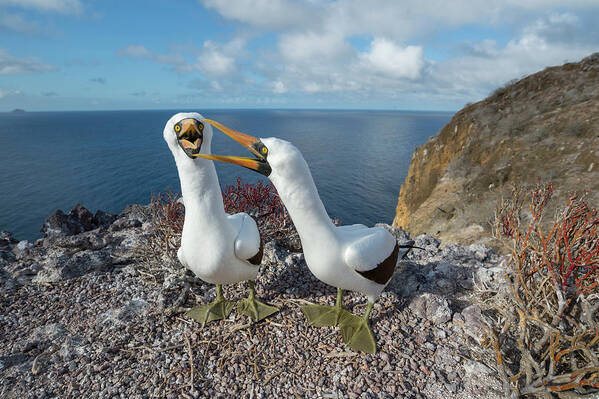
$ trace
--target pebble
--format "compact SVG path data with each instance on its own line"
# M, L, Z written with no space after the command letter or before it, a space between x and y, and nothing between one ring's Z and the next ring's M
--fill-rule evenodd
M477 262L497 262L496 256L483 247L440 249L440 242L429 236L415 237L416 244L428 251L412 251L373 308L371 327L378 343L376 355L356 354L344 345L340 333L332 327L309 327L295 301L299 298L316 303L334 303L335 290L318 281L307 269L303 256L269 243L265 247L265 257L273 261L258 275L257 293L282 310L266 321L246 326L247 318L234 312L229 320L209 323L204 328L182 315L164 315L189 281L190 294L181 306L189 308L199 302L214 299L214 286L200 282L176 264L165 267L164 283L145 280L131 252L149 230L140 209L134 216L121 215L115 228L84 232L62 241L42 240L33 244L21 244L20 260L14 259L3 269L13 274L27 262L34 275L23 275L23 285L9 294L0 294L0 305L4 311L0 316L0 391L11 397L26 397L42 388L49 397L68 395L79 397L239 397L244 395L256 398L281 397L325 397L346 398L401 397L447 399L448 392L455 394L469 376L463 372L463 362L456 349L460 344L448 325L454 298L461 286L454 281L468 279L462 270L472 266L471 258ZM118 254L119 262L129 262L128 266L107 268L83 266L73 278L59 269L76 258L93 265L101 251ZM30 360L52 346L66 348L63 356L58 356L34 378L30 375ZM348 291L343 302L349 310L363 314L365 297ZM224 286L225 295L233 300L243 298L247 292L246 284ZM52 284L43 285L30 283L36 273L47 273L52 268L58 271ZM457 359L453 365L438 360L441 347ZM410 304L428 292L431 299L415 311ZM410 236L397 230L397 238L408 240ZM191 364L194 368L194 383L190 388ZM442 281L442 295L435 281ZM16 243L5 244L12 250Z

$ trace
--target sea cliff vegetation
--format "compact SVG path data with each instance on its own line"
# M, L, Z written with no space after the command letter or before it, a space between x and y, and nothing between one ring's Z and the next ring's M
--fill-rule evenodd
M538 178L555 183L555 204L550 204L549 213L555 212L557 204L565 203L571 192L590 190L589 202L599 204L599 52L576 62L548 68L519 80L513 81L498 89L486 99L467 106L458 112L442 130L414 152L407 177L401 187L393 225L417 234L428 232L441 239L465 244L483 242L494 246L492 228L496 199L511 190L512 186L535 184Z

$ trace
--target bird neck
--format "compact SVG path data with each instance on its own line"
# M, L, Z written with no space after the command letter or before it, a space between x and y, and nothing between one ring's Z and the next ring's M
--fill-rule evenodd
M184 201L186 216L184 221L196 221L201 223L219 217L224 217L225 214L221 190L213 161L201 159L196 160L186 159L178 159L176 160L181 186L181 191Z
M302 241L303 245L308 241L315 238L321 239L329 235L333 234L334 226L329 217L321 200L307 164L304 161L300 168L296 168L293 178L279 176L274 170L270 177L280 196L282 201L286 207Z

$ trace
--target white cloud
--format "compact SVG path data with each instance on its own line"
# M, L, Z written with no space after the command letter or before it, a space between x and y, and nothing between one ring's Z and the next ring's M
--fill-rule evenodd
M35 32L39 29L37 24L29 19L24 18L21 14L3 13L0 17L0 30L8 30L21 33L31 33Z
M19 58L11 55L2 49L0 49L0 75L11 75L42 72L43 72L55 69L50 65L46 64L32 57L27 59L23 58Z
M21 91L17 90L11 90L1 89L0 87L0 99L6 98L10 96L17 95L21 94Z
M163 54L155 53L149 50L145 46L139 45L128 45L117 52L117 54L121 56L125 56L133 58L138 58L149 59L161 63L165 64L169 64L177 66L183 65L185 61L183 57L179 55L167 54Z
M34 9L42 11L49 11L63 13L78 13L83 10L83 6L79 0L0 0L0 6L14 6L24 8Z
M321 84L314 82L308 82L304 84L302 88L304 92L311 93L316 93L320 92L324 90L324 88Z
M133 57L148 57L148 58L152 56L152 53L143 46L139 45L129 45L119 51L119 55L123 55Z
M393 78L401 78L416 79L421 76L421 71L424 66L424 58L422 46L413 46L401 47L389 40L382 38L376 38L372 41L370 51L361 55L362 60L373 70Z
M212 79L221 78L233 78L237 73L236 59L239 55L244 54L244 48L246 41L243 37L237 37L223 44L218 43L208 40L204 42L202 48L198 50L194 50L189 48L185 49L186 53L194 56L194 60L187 60L182 56L178 54L161 54L150 51L144 45L130 45L123 48L117 52L119 55L134 58L148 59L160 63L173 65L174 69L179 72L190 72L199 71L205 76Z
M273 93L278 94L283 94L288 92L288 90L284 83L280 81L274 81L276 82L272 82L271 85Z
M487 2L476 0L454 0L448 8L445 2L438 0L425 1L419 0L404 0L400 1L374 0L367 1L359 0L322 1L314 0L201 0L202 4L219 12L223 17L244 23L260 29L273 29L282 34L299 34L316 31L327 32L346 38L355 35L369 35L375 37L385 37L401 43L410 42L425 35L441 32L445 29L459 27L467 24L489 26L512 26L535 14L547 13L554 9L567 9L571 15L579 9L597 8L598 4L596 0L492 0Z
M599 46L591 44L563 42L545 37L547 30L548 24L569 24L576 21L569 16L554 14L546 18L538 19L522 29L522 33L517 37L511 40L501 49L494 41L484 41L474 46L485 50L479 52L475 51L432 65L429 78L428 87L448 93L455 92L470 96L474 100L481 99L487 95L495 88L513 79L518 79L552 65L558 65L568 61L576 61L598 50Z
M279 50L283 58L288 61L296 63L316 64L320 64L337 60L342 57L349 56L354 51L350 45L344 40L343 36L333 33L319 33L310 31L308 32L291 34L282 36L279 43Z
M214 9L226 18L239 21L245 23L261 28L280 28L287 29L298 26L303 27L314 24L320 14L316 12L320 8L315 3L307 1L265 0L201 0L204 6Z
M190 75L189 89L196 95L209 93L217 98L227 92L227 101L265 97L279 101L302 97L306 103L329 100L369 105L376 99L381 104L392 104L396 101L445 104L440 108L448 108L483 98L496 87L510 80L568 60L577 60L599 49L599 28L595 28L594 15L599 16L599 3L595 1L515 0L481 2L477 0L457 0L449 7L439 0L407 0L399 2L384 0L217 0L200 0L205 6L238 23L228 25L240 32L231 41L199 39L197 48L186 47L170 50L175 54L161 54L141 45L131 45L120 50L118 54L171 65L173 70Z
M235 71L235 59L230 55L225 54L231 52L210 41L206 41L204 44L204 49L201 54L197 59L196 66L202 73L210 77L223 77L232 75Z
M389 101L395 98L436 99L452 106L458 101L469 102L483 98L498 86L508 81L566 61L574 61L599 50L599 36L590 11L584 14L576 13L576 7L589 6L589 2L572 2L573 11L559 12L543 6L544 2L527 2L514 4L486 3L475 1L457 1L450 10L433 2L412 1L404 2L369 2L348 0L331 3L323 9L323 27L300 29L295 27L281 33L276 54L271 56L274 65L263 67L269 82L279 82L290 93L304 92L316 95L342 92L344 98L367 102L373 98L385 98ZM425 58L425 47L438 44L431 35L456 28L461 29L464 24L496 26L501 29L509 28L516 34L505 44L499 44L493 36L477 38L481 30L474 30L475 41L467 42L454 41L442 49L443 57L436 62ZM361 51L351 45L353 35L364 35L372 37L369 47ZM594 3L594 14L599 14L599 3ZM440 51L438 47L432 49L431 54Z

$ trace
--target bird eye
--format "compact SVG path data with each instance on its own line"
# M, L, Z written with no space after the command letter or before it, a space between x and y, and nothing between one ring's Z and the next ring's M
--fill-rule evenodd
M261 150L262 154L266 154L265 155L268 153L268 149L265 147L264 146Z
M178 123L174 128L176 132L179 132L181 129L181 127Z
M197 126L201 132L202 130L203 132L204 126L201 122L197 122Z

